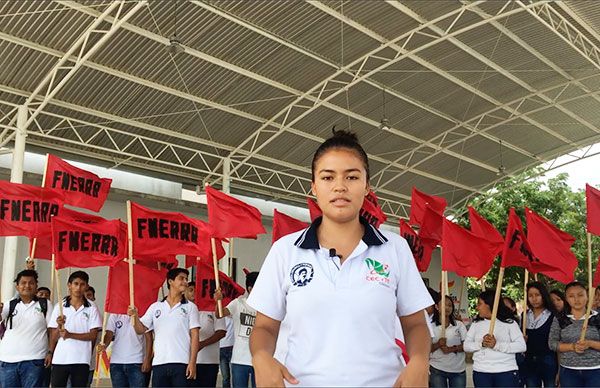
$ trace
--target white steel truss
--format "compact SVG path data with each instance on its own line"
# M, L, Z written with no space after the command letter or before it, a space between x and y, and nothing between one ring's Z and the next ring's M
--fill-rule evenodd
M372 75L407 57L447 39L487 23L491 20L499 19L521 12L519 8L507 11L504 6L500 12L491 17L450 32L441 37L433 37L430 42L409 48L412 37L417 33L432 24L439 22L439 18L418 27L409 32L387 42L364 56L344 67L337 72L306 92L292 103L282 110L257 130L255 134L240 144L232 154L232 156L240 150L249 147L250 154L245 160L249 159L291 126L329 100ZM404 55L399 50L394 57L381 64L381 58L376 55L382 50L397 44L404 50ZM276 122L278 119L283 127L274 133L269 132L266 138L257 141L266 128ZM353 68L358 68L352 81L348 82L336 78ZM478 2L474 2L441 17L443 19L454 16L478 4ZM309 106L305 105L304 96L317 94L318 101ZM372 70L363 72L367 63L377 66ZM401 169L408 167L403 165L394 165ZM343 84L335 88L330 88L332 84L336 85ZM534 3L528 7L535 7Z
M126 13L122 15L126 1L114 1L101 13L65 53L46 75L26 100L25 105L30 106L35 106L35 110L31 112L25 125L25 129L31 124L48 103L62 88L73 76L82 65L96 52L100 49L121 26L125 22L129 19L140 9L148 3L144 0L137 3ZM114 10L116 15L111 18L111 26L107 29L99 28Z

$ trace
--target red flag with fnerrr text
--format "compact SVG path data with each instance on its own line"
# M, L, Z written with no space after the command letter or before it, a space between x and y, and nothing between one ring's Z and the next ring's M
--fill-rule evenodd
M64 198L62 193L56 190L39 187L25 184L13 183L6 181L0 181L0 236L23 236L33 238L45 235L50 235L51 231L51 217L60 215L63 208L63 204Z
M178 212L166 212L149 209L135 203L131 202L133 256L138 260L146 261L151 258L161 258L173 254L177 254L206 257L210 255L211 249L210 238L213 230L210 225L200 220L188 217Z
M88 209L97 212L101 209L107 198L111 186L112 180L107 178L101 178L97 175L89 171L74 166L54 155L48 154L46 172L46 178L45 187L59 190L63 192L66 204Z
M405 220L401 219L400 222L400 233L403 238L405 238L410 248L416 263L417 267L420 272L426 272L428 269L431 261L432 253L438 243L434 241L420 238L419 236Z
M212 298L216 289L215 275L212 263L203 260L198 262L196 269L195 303L200 311L215 311L216 301ZM227 306L230 302L245 293L245 289L238 284L221 271L219 271L219 278L221 290L223 297L222 306Z
M161 269L151 268L144 265L133 264L134 282L134 303L138 311L139 316L143 315L151 304L157 301L159 291L166 279L167 269ZM105 303L105 311L109 313L118 314L126 314L129 306L129 267L126 261L121 261L109 269L107 288Z
M209 186L206 186L207 204L208 210L209 222L214 229L214 237L224 238L235 237L256 239L258 234L266 233L261 218L261 214L259 210L231 196L221 192Z
M88 223L60 217L52 217L52 238L56 269L69 267L84 268L102 266L112 266L125 258L127 240L123 238L122 229L122 222L118 220L106 220Z

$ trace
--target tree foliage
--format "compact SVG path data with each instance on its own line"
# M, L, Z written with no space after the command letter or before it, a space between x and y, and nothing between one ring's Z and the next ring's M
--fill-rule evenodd
M553 178L545 180L541 177L525 180L520 176L508 178L496 186L490 193L476 198L470 203L480 214L488 220L504 235L507 226L509 209L513 206L521 219L526 232L524 210L525 206L545 217L556 226L575 237L576 241L572 248L579 262L575 275L577 279L587 285L587 255L585 189L573 191L567 183L568 174L561 174ZM524 283L524 268L510 267L505 270L503 285L503 294L511 297L516 300L522 300ZM485 278L485 284L487 288L496 288L499 269L500 258L497 258L491 270ZM469 299L471 304L475 303L480 289L480 284L470 279L469 283ZM565 286L539 274L539 280L547 284L549 290ZM469 224L467 212L457 218L456 222L464 226ZM595 269L596 259L592 260ZM594 246L598 244L599 240L595 240Z

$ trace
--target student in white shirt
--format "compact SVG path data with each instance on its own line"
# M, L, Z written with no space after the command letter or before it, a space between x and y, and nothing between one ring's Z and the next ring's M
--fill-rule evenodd
M222 378L222 384L223 388L231 388L231 367L230 367L232 355L234 341L233 324L233 319L229 316L224 318L226 325L226 335L220 342L220 370Z
M131 324L130 317L125 314L110 314L107 323L104 344L98 344L98 353L105 351L112 341L113 343L112 351L110 359L110 374L111 382L113 387L147 387L146 373L150 372L152 368L152 346L153 340L151 332L147 332L141 335L137 334Z
M306 386L426 386L428 382L429 358L431 338L423 310L433 303L419 274L407 242L397 234L378 230L360 216L361 207L370 190L368 158L353 132L334 131L334 135L317 149L312 162L312 191L323 214L308 229L283 237L274 243L263 265L248 303L258 311L255 327L250 341L257 381L261 386L282 386L284 382ZM285 363L280 363L273 357L281 321L289 318L288 350ZM395 321L400 317L410 361L403 369L401 350L395 343Z
M225 319L217 319L213 311L199 311L200 333L200 341L196 369L197 367L196 379L193 385L199 387L216 387L218 371L219 371L219 341L226 336L226 326Z
M519 375L515 354L526 351L526 344L523 336L512 312L504 303L499 303L497 317L493 335L489 335L490 322L494 298L495 290L491 289L483 292L479 295L478 302L476 307L478 314L468 331L463 347L465 352L473 352L473 379L475 387L514 387L519 386Z
M234 342L231 361L231 374L232 386L235 388L244 387L248 387L249 379L251 387L256 387L256 380L249 345L249 337L252 332L256 317L256 310L247 303L247 295L242 295L228 304L223 310L223 317L231 316L233 320L233 326ZM246 275L246 290L250 296L258 275L258 272L251 272ZM222 299L222 295L219 289L215 293L215 299L218 300Z
M17 274L15 281L15 288L19 296L12 301L4 304L0 303L1 318L6 324L6 329L3 340L0 344L0 387L39 387L44 385L45 368L49 368L50 364L45 360L48 350L47 324L52 312L52 305L46 300L36 298L38 275L35 270L23 270ZM9 318L10 305L14 306L14 310Z
M180 387L190 385L190 380L194 380L196 376L196 361L199 345L199 332L198 311L196 305L188 301L184 295L187 287L189 272L182 268L175 268L168 271L167 278L168 295L160 302L153 303L142 317L138 318L137 309L131 306L128 312L134 322L134 327L137 334L141 334L154 329L154 349L152 387Z
M442 328L440 315L441 307L441 301L437 304L433 319L434 329L434 337L432 341L430 360L430 368L429 387L433 388L460 387L466 387L466 368L465 355L463 347L463 343L466 338L467 330L463 322L455 319L455 308L453 300L450 296L445 296L445 305L446 325L445 338L441 338Z
M69 276L68 283L69 296L60 301L63 305L63 315L59 315L60 308L56 307L53 311L48 327L50 328L50 352L52 363L52 373L51 382L53 387L65 387L69 378L73 387L87 386L92 349L92 343L97 337L98 332L102 325L98 310L83 296L88 286L89 276L85 271L75 271Z

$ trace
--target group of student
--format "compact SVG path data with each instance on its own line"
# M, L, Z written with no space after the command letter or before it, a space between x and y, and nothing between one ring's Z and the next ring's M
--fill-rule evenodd
M527 284L527 307L525 319L519 319L515 301L505 296L499 306L493 335L489 334L495 290L486 290L479 294L476 307L477 313L468 330L461 320L457 319L452 299L447 295L442 302L439 293L429 290L436 303L429 311L433 332L430 360L429 387L466 387L466 370L465 353L473 353L473 382L475 387L600 387L600 315L597 310L600 306L600 288L597 289L585 337L581 338L588 300L588 292L583 284L576 281L566 285L564 291L556 289L549 292L543 283L535 281ZM442 329L440 315L441 305L446 302L445 338L441 338ZM522 331L521 321L525 323L525 332Z
M67 278L68 294L61 302L63 308L50 302L50 289L43 287L38 288L38 273L30 268L18 273L15 280L16 295L14 299L0 305L1 316L5 329L0 345L0 387L77 387L91 386L97 355L103 353L111 343L110 374L112 387L148 387L151 381L153 387L184 386L215 387L220 366L223 379L223 387L247 387L249 383L255 386L248 339L256 313L245 301L247 296L242 296L227 305L221 318L216 311L199 311L194 303L194 282L188 282L189 271L180 267L168 270L166 279L168 290L167 296L151 305L143 316L139 317L135 308L131 307L127 314L110 314L106 323L106 332L102 340L102 315L95 303L95 291L89 284L89 275L83 271L75 271ZM245 288L250 292L258 274L254 272L247 275ZM220 299L222 294L216 293L215 298Z

